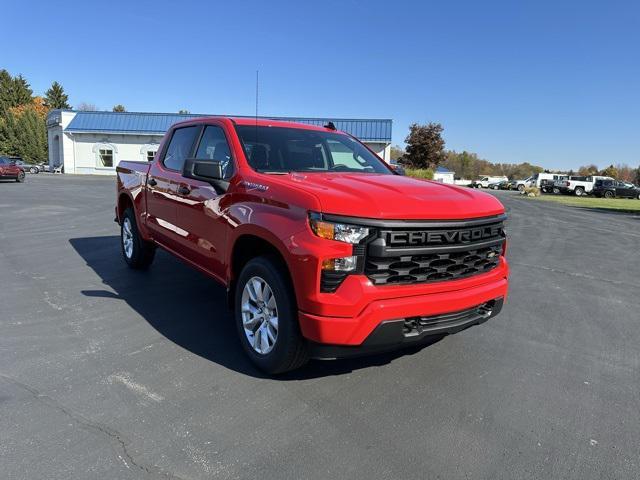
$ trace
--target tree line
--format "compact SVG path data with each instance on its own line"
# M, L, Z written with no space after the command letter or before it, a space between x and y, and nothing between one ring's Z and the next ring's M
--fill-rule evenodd
M49 111L56 109L72 109L68 97L60 83L54 81L44 95L35 95L30 85L22 75L13 76L5 69L0 69L0 155L22 158L25 162L32 163L46 162L48 158L48 148L46 122L46 117ZM93 104L84 102L76 105L76 110L83 111L96 111L100 110ZM117 104L112 107L112 112L126 112L125 105ZM180 110L179 113L190 113L186 110Z
M22 75L13 76L4 68L0 72L0 154L10 156L20 157L28 163L46 162L48 155L48 147L46 125L46 115L50 110L58 108L70 108L67 96L59 82L53 82L50 88L46 91L44 96L34 95L30 85Z
M432 177L435 168L442 166L455 173L456 178L473 179L482 176L505 176L511 179L524 179L539 172L548 171L541 167L527 162L519 163L493 163L487 160L479 158L477 154L465 151L459 152L445 149L445 142L442 135L444 129L440 123L430 123L423 125L413 123L409 128L409 133L405 139L406 149L396 146L391 147L391 159L411 169L422 177ZM594 164L581 167L577 171L557 172L580 176L599 175L609 176L624 181L640 184L640 167L634 169L626 164L619 164L600 169Z
M597 165L593 164L582 166L575 172L572 170L567 173L570 175L587 176L598 175L611 177L622 181L640 184L640 165L638 168L634 168L624 163L619 163L615 165L611 164L607 167L603 169L599 169Z

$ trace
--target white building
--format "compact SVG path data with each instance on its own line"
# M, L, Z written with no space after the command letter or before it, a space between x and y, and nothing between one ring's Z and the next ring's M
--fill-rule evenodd
M179 121L204 115L186 114L95 112L64 110L52 110L47 117L49 156L49 164L52 170L56 167L62 165L65 173L84 174L115 174L115 168L121 160L151 160L158 148L163 135L171 125ZM390 160L391 133L392 121L387 119L347 119L313 118L269 117L275 120L282 120L321 125L332 121L338 129L356 136L386 161Z
M444 167L437 167L435 171L433 180L448 184L455 184L454 177L455 172L451 171Z

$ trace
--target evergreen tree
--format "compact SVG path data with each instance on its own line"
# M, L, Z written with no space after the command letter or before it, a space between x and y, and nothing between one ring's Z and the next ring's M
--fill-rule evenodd
M17 140L17 154L27 162L32 163L46 162L48 157L47 133L46 126L45 117L41 115L33 108L28 108L17 118L15 123L17 130L15 133Z
M48 109L70 109L71 107L68 102L68 95L64 91L63 87L56 81L54 81L49 89L45 93L45 104Z
M9 109L18 106L30 103L32 99L32 91L29 85L22 75L13 77L4 69L0 71L0 114L4 114Z
M126 112L126 108L121 104L118 104L113 107L113 112Z

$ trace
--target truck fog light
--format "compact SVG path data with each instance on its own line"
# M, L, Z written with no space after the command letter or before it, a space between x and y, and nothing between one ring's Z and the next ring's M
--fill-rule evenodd
M322 270L327 271L341 271L345 272L350 271L354 271L357 266L357 256L349 256L345 257L331 259L327 259L322 262Z

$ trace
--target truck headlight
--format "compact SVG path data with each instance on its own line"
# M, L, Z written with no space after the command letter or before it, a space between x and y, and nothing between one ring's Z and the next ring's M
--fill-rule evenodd
M323 220L321 214L312 211L309 216L309 221L312 231L318 236L326 239L339 241L351 244L357 244L369 235L369 228L360 226L340 223L330 222Z
M327 259L322 262L322 271L348 272L356 270L357 266L357 256L348 256L339 258Z

